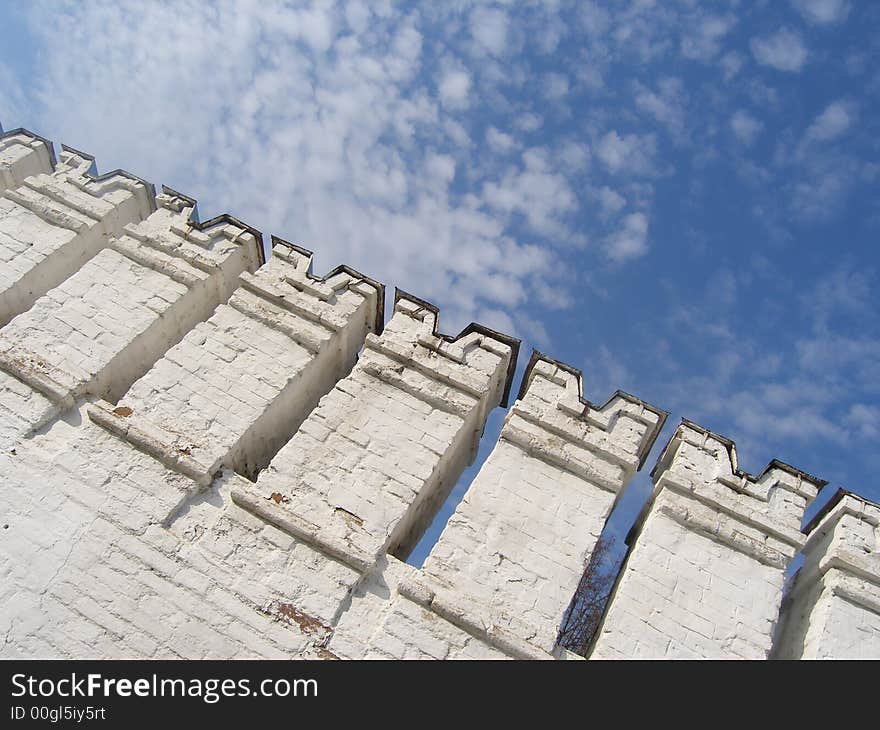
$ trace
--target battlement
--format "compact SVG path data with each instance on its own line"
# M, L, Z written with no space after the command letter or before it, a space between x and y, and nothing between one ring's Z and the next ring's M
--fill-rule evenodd
M29 309L39 297L63 282L106 246L111 238L119 235L127 224L143 220L155 209L153 186L126 172L120 170L97 176L93 157L64 146L58 163L51 153L51 143L21 131L2 136L10 160L4 179L10 184L0 187L0 281L0 326ZM32 153L22 154L22 140L32 140L27 147Z
M674 506L681 502L673 500L660 506L669 516L690 522L694 529L714 535L717 540L736 539L742 534L739 526L729 534L717 528L715 513L720 513L734 520L741 526L748 526L762 535L762 546L770 550L761 553L761 560L769 560L778 565L786 564L804 542L800 527L806 506L827 482L774 459L757 477L737 469L735 444L727 439L684 419L661 455L652 473L655 480L655 490L665 489L710 509L708 525L700 522L699 508L681 511ZM777 547L776 553L768 543ZM746 542L738 547L745 549Z
M198 324L121 398L117 406L102 402L89 407L89 418L206 487L224 464L245 475L255 475L289 438L325 392L351 368L367 332L382 328L377 304L382 298L383 286L344 266L322 278L310 275L311 253L276 238L273 258L254 273L241 272L237 290L204 322ZM221 223L204 229L216 232Z
M474 322L455 336L442 333L438 307L397 288L389 322L385 323L385 285L343 264L317 276L310 251L275 235L266 261L260 231L226 213L201 223L195 200L164 185L160 190L124 170L99 175L90 156L63 145L56 161L51 143L22 129L0 135L0 491L8 564L0 594L0 622L6 635L0 657L579 658L563 647L559 628L578 607L579 592L620 495L647 460L668 413L619 389L603 403L585 399L581 370L534 351L514 391L519 340ZM627 539L629 551L587 658L880 656L880 506L842 490L801 530L803 515L826 482L774 459L757 477L739 469L734 442L683 418L651 472L655 487ZM507 407L501 434L420 569L404 563L478 450L490 412ZM799 554L804 561L786 594L784 577Z
M880 505L839 488L825 505L804 528L807 538L803 552L805 561L797 574L782 610L782 623L777 642L776 656L783 658L826 658L830 657L869 658L880 655Z
M436 307L397 291L394 315L380 334L366 333L363 352L350 375L342 380L319 403L253 487L234 490L231 497L238 504L295 536L313 541L330 554L340 556L358 570L366 570L385 552L406 557L468 462L472 461L489 410L499 404L507 385L510 361L516 354L517 341L473 324L456 338L436 334L438 314Z
M17 188L30 176L49 173L54 169L56 162L52 143L45 139L21 127L4 133L0 127L0 192L10 188Z
M611 658L623 656L768 658L782 598L785 571L804 541L799 529L805 508L825 482L774 459L757 478L738 469L733 441L683 419L652 471L655 489L627 540L631 548L597 637L592 658Z

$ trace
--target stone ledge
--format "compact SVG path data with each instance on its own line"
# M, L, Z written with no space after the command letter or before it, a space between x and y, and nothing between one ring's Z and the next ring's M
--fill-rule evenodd
M573 432L567 423L559 423L547 418L548 414L533 406L529 400L516 402L511 408L511 413L572 445L578 448L598 455L624 468L628 471L634 472L638 469L639 463L637 455L616 447L608 434L604 429L598 433L598 439L595 431L591 432L588 427L577 433Z
M320 527L303 518L291 510L282 508L274 503L268 498L254 494L254 487L248 483L244 486L245 479L235 476L238 484L232 488L231 497L235 504L288 534L315 547L321 552L363 573L368 571L376 564L376 556L363 551L334 535L329 535Z
M124 415L110 403L103 401L89 404L86 409L90 420L139 450L155 458L169 468L178 472L191 479L203 487L209 486L213 479L213 475L220 465L216 463L206 467L191 456L182 452L164 440L164 433L141 418L135 424L129 420L131 413Z
M65 380L69 380L69 376L64 372L48 363L34 353L12 344L5 345L2 333L0 333L0 368L22 382L45 396L63 410L67 410L74 407L75 401L75 395L72 386L63 384Z
M389 340L384 340L375 335L368 334L365 340L364 347L379 353L404 365L405 367L476 398L482 397L486 392L491 376L478 371L480 380L486 380L485 384L478 382L478 377L466 378L461 371L461 365L455 367L441 361L429 363L418 357L418 352ZM467 368L466 372L473 369Z
M320 339L312 336L303 326L295 327L294 323L302 324L302 320L292 316L288 309L279 307L260 297L252 296L250 292L237 290L226 304L245 316L253 319L285 335L312 355L316 355L320 352L322 344ZM308 320L313 326L323 326Z
M602 406L595 404L583 397L583 376L580 370L534 349L522 378L517 400L522 403L526 401L529 389L535 376L544 378L565 391L567 396L557 400L555 408L568 416L597 427L606 432L611 432L620 413L626 412L627 417L645 425L646 431L636 455L637 469L641 469L657 437L664 426L668 413L622 390L616 390ZM615 408L617 402L626 403L622 408ZM653 414L653 418L644 414Z
M476 404L480 404L480 397L467 395L451 387L445 382L432 379L413 368L408 368L404 362L397 366L392 363L384 363L362 355L356 367L362 372L403 391L432 407L464 419L470 414ZM433 392L428 388L432 384L447 391L441 393Z
M334 332L340 331L347 323L334 310L321 307L316 304L292 299L284 292L268 282L262 281L258 275L243 273L240 277L241 286L248 291L272 303L308 320L320 325Z
M762 531L768 536L778 540L797 550L803 547L805 541L803 535L797 531L775 523L766 515L758 511L749 509L744 505L726 499L720 491L714 495L707 494L702 490L706 485L700 485L701 491L695 485L678 480L668 474L663 474L659 478L654 489L660 490L664 488L693 500L717 512L722 516L727 516L755 529Z
M29 188L23 187L16 189L8 189L2 192L2 197L29 211L42 220L52 225L78 233L89 227L89 223L82 220L82 214L69 206L61 204L37 194Z
M759 475L753 475L738 468L737 462L736 445L733 441L683 417L678 427L661 454L651 472L653 478L667 468L672 460L672 453L679 442L685 442L720 461L725 472L717 477L717 481L741 493L763 501L767 501L760 488L771 483L799 495L809 501L815 498L818 492L827 482L781 461L773 458ZM715 442L719 448L710 447L709 442Z
M556 659L553 655L517 636L508 629L496 625L474 613L471 606L459 601L453 596L429 586L418 579L411 577L405 577L398 586L398 593L405 598L433 613L478 639L485 642L515 659L548 660Z
M625 478L618 480L610 479L601 475L586 462L563 453L561 449L548 446L545 439L542 440L540 434L533 433L516 425L512 421L508 421L503 428L500 439L515 445L530 456L564 470L605 490L616 494L621 488L621 482L625 482ZM622 468L618 463L613 465Z
M186 263L181 258L169 255L148 245L142 247L125 237L113 239L109 242L108 247L123 256L141 265L154 270L168 277L177 283L189 288L193 288L207 278L205 272Z
M456 336L439 333L439 309L434 305L396 287L395 292L394 309L423 322L428 315L433 317L431 336L446 343L456 343L464 349L470 343L502 358L508 357L508 366L500 401L501 407L507 407L521 343L518 339L473 322L467 326ZM438 342L437 347L443 346Z

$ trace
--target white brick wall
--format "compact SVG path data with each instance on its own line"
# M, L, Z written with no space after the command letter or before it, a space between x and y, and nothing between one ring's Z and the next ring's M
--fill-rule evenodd
M166 350L199 321L207 318L220 301L228 298L240 272L257 268L259 243L251 233L228 223L219 223L206 233L190 230L187 222L190 209L181 205L179 199L160 195L161 207L144 221L127 227L124 237L110 240L110 246L0 330L0 368L55 403L59 410L70 408L77 399L89 395L114 401ZM10 430L21 436L43 424L45 416ZM2 392L0 403L14 402L16 395Z
M246 475L255 475L291 436L322 395L350 370L368 331L377 331L377 307L382 291L361 277L342 270L321 282L307 275L312 257L278 243L273 258L253 276L244 273L241 287L206 321L197 325L121 398L116 409L107 404L102 417L116 422L111 428L132 428L150 435L151 440L162 447L161 454L186 454L189 465L207 482L223 463ZM122 407L132 412L125 416L114 416Z
M126 173L118 172L98 177L89 174L93 159L64 147L55 171L35 169L33 175L22 179L16 174L17 185L11 185L0 193L0 326L30 308L39 297L62 282L106 246L111 236L119 235L126 224L146 218L155 208L152 187ZM25 157L21 163L31 161L31 157Z
M95 425L80 411L77 425L58 420L49 431L19 445L15 454L0 453L2 532L0 545L0 629L6 640L0 644L0 657L209 658L308 656L319 651L329 632L326 623L354 579L353 571L323 557L247 513L231 509L197 535L180 535L160 523L185 494L192 494L197 485ZM308 614L302 607L326 614L322 619ZM219 491L234 475L221 476Z
M451 343L435 335L436 311L403 297L396 304L395 313L380 337L367 335L365 349L352 373L323 398L288 444L282 448L252 488L233 494L236 501L301 536L307 535L364 569L385 551L405 556L420 536L420 532L473 456L489 410L500 402L506 384L512 346L485 333L473 332Z
M0 419L0 657L576 658L554 645L558 626L616 497L643 462L665 414L622 392L599 408L580 398L580 373L536 353L495 448L421 570L402 562L474 454L489 411L507 398L518 342L475 325L454 339L437 334L437 310L421 300L399 292L392 320L382 332L383 287L342 266L321 279L310 274L310 253L279 241L274 259L262 268L259 233L228 215L200 224L190 217L195 202L166 188L154 201L149 185L123 172L93 177L90 157L65 147L56 167L43 140L18 130L0 139ZM806 540L799 529L804 509L823 482L775 461L757 478L739 471L732 442L684 421L654 469L655 487L597 638L592 657L880 657L880 507L848 493L834 501L807 538L803 566L779 615L785 569Z
M459 594L486 614L494 625L503 626L547 652L552 652L561 621L618 494L626 486L658 434L665 414L621 392L599 408L581 399L581 373L552 361L534 358L525 375L527 390L510 410L497 445L485 463L424 564L424 572L440 586Z
M785 570L804 540L799 530L804 509L823 483L776 461L757 479L737 470L733 443L686 421L676 431L654 471L655 488L649 510L614 591L591 656L595 658L643 657L648 658L767 658L778 617Z
M10 188L15 188L21 185L25 178L42 173L47 174L52 172L54 165L53 153L49 142L24 129L15 129L0 135L0 192Z
M880 658L880 506L842 490L830 504L828 512L811 531L804 549L805 559L786 601L782 616L782 626L774 655L786 659L811 658Z

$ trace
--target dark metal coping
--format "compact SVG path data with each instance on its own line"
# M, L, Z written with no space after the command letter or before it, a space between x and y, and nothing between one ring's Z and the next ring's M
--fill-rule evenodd
M825 486L828 482L777 459L772 459L757 476L751 474L738 468L736 464L736 447L733 441L683 417L680 424L675 433L671 436L651 473L653 478L657 469L663 461L666 454L682 427L686 426L700 433L705 434L721 442L727 449L734 476L743 477L752 482L757 482L772 469L776 468L815 484L818 490Z
M194 215L190 215L189 224L195 229L201 231L221 223L228 223L236 226L252 234L256 240L257 246L257 252L260 266L266 263L265 254L263 250L263 240L262 233L255 228L243 222L237 218L227 213L224 213L201 223ZM178 197L191 204L194 212L196 209L197 201L191 197L181 193L171 188L166 185L162 185L162 192L167 195Z
M341 272L346 273L355 278L360 279L374 287L378 293L376 306L375 323L376 329L375 334L380 335L384 328L384 317L385 285L344 264L339 265L323 276L318 276L312 273L312 259L314 252L272 234L271 239L271 247L278 245L287 247L310 259L309 265L306 273L309 278L316 281L325 281Z
M528 389L532 370L539 361L544 361L566 371L575 377L578 385L578 400L589 409L601 411L613 400L618 397L643 407L657 415L659 419L650 438L643 445L638 454L639 458L639 471L643 467L646 459L664 425L669 413L625 391L618 389L601 405L595 404L583 397L583 375L581 370L542 353L534 349L523 374L517 399L522 400Z
M504 334L480 324L472 322L463 329L458 335L454 336L443 334L438 331L439 319L439 311L438 307L422 299L395 287L395 293L394 304L403 299L410 301L432 312L435 316L432 334L448 342L454 342L473 332L481 333L507 345L511 348L511 355L507 372L505 385L500 406L504 408L508 406L510 393L517 363L521 341L517 338Z
M810 520L800 531L807 535L815 529L824 517L847 496L850 496L873 506L880 508L880 504L877 503L842 487L837 487L836 491L826 503Z
M143 184L148 192L148 197L152 210L156 209L155 199L156 193L154 184L123 169L117 169L101 174L86 173L88 177L98 182L108 179L115 176L122 176ZM89 154L76 149L64 144L61 145L62 150L92 161L93 165L95 164L95 157Z
M24 134L29 136L44 143L49 153L51 166L54 169L56 165L56 160L53 143L49 140L33 132L22 127L20 127L4 132L1 125L0 128L0 139L17 135L18 134Z

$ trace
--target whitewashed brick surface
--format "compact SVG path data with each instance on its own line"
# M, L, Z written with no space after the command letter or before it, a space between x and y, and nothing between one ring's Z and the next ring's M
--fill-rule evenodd
M175 342L229 296L240 272L257 268L257 241L252 234L224 222L192 243L186 239L190 209L168 195L160 196L161 207L144 221L128 226L123 237L115 240L70 277L38 299L31 308L0 329L0 368L53 402L59 411L70 408L77 399L89 395L114 401ZM46 412L38 418L3 428L6 440L23 435L45 423ZM0 404L16 403L20 386L7 383L0 395Z
M601 408L581 399L581 373L544 359L536 359L526 373L527 391L511 408L497 444L471 485L424 564L424 571L436 584L461 596L485 614L494 625L503 626L547 652L552 652L560 624L617 496L628 483L659 432L665 413L619 392Z
M467 463L472 462L488 411L500 402L507 378L511 346L476 331L450 343L435 335L436 312L402 297L381 336L368 335L363 353L353 371L322 399L294 436L259 477L255 486L233 495L242 504L299 535L307 534L365 569L384 551L406 556Z
M0 645L0 657L192 658L283 657L315 655L329 636L326 623L354 579L351 570L327 559L245 512L227 511L197 534L179 535L161 525L161 519L197 485L97 426L80 411L77 425L58 420L49 431L19 445L15 454L0 453L2 529L0 549L0 631L6 639ZM218 490L235 475L223 475Z
M52 172L54 165L53 153L49 143L36 135L24 129L17 129L0 134L0 192L10 188L19 187L27 177L39 174L48 174Z
M799 528L806 504L815 496L822 482L776 461L757 479L737 470L733 443L686 421L676 431L654 471L655 488L649 510L614 591L591 658L768 658L777 622L786 568L804 540Z
M774 655L782 659L827 658L880 659L880 506L850 493L842 492L829 511L809 534L804 550L805 559L784 606L781 629Z
M350 370L368 331L377 331L377 305L381 292L374 284L342 271L322 282L308 275L311 258L279 243L271 260L252 277L247 274L227 304L222 304L208 320L196 326L120 399L118 406L132 411L123 420L157 439L168 451L185 453L208 478L224 463L245 475L255 475L289 438L323 395Z
M0 137L0 627L0 657L578 659L554 644L558 627L616 497L641 465L664 419L662 412L622 392L599 408L581 399L579 372L536 353L527 370L522 396L508 413L501 437L421 569L402 563L475 453L489 411L507 398L518 342L475 325L454 339L437 334L437 309L400 292L389 324L382 330L383 287L342 266L321 279L310 274L310 253L284 242L262 268L259 233L228 215L200 224L191 217L195 202L166 188L154 200L150 186L124 172L94 177L89 157L65 147L56 166L44 141L18 129ZM823 482L777 461L756 478L739 471L732 442L685 420L654 469L655 486L595 642L592 657L880 658L880 506L845 492L804 538L800 530L804 510ZM801 548L805 559L780 612L786 568Z
M37 298L62 282L107 245L111 236L119 235L125 225L146 218L155 208L152 187L122 171L94 178L89 172L94 160L65 147L54 170L34 170L35 174L19 179L21 175L9 176L17 183L0 192L0 326L31 307ZM31 157L25 157L18 164L31 161Z

